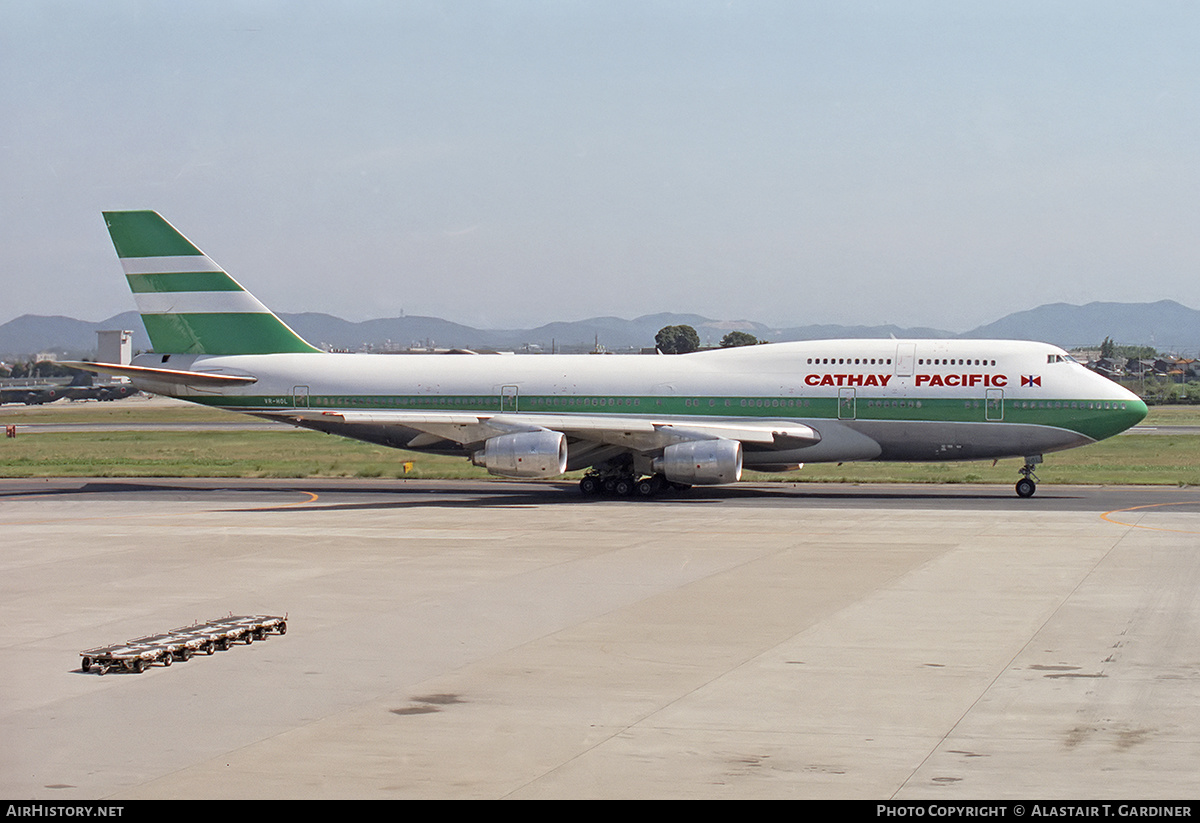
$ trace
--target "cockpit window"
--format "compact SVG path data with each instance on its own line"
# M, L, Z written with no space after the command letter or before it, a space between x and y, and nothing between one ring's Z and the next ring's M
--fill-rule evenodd
M1047 359L1047 364L1059 363L1063 362L1072 363L1079 362L1069 355L1061 354L1048 354Z

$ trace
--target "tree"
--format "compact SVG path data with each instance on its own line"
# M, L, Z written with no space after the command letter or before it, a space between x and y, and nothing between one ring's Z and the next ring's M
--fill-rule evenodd
M758 339L753 335L743 331L733 331L726 334L721 340L719 344L721 348L737 347L755 345L759 343Z
M663 327L656 335L656 346L662 353L673 354L686 353L696 351L700 344L700 339L696 330L691 325L674 325Z
M1101 358L1106 358L1110 359L1114 357L1116 350L1116 346L1111 337L1106 336L1100 347L1100 354Z

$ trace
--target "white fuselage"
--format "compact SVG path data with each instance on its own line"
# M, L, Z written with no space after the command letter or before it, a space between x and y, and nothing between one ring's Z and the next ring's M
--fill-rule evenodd
M551 429L555 420L581 415L659 421L799 421L820 432L820 442L787 451L746 451L747 467L823 461L975 459L1039 454L1089 443L1128 428L1145 415L1145 405L1133 394L1071 360L1062 349L1042 343L986 340L881 340L867 339L783 343L671 356L565 355L382 355L309 353L254 355L141 355L134 365L253 376L257 383L214 391L138 381L146 389L220 407L287 419L289 412L329 412L329 425L314 424L311 418L297 424L399 446L418 448L421 441L392 430L386 436L368 429L338 428L337 413L505 413L541 421Z

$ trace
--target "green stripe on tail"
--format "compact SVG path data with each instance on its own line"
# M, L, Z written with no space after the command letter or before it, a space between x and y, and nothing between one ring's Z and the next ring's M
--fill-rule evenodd
M158 214L152 211L104 212L103 215L155 352L216 355L318 352Z

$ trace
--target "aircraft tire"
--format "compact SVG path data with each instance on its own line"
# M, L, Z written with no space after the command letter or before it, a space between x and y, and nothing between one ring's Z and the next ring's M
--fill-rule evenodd
M634 490L634 481L629 478L618 478L613 485L613 493L620 497L628 497Z
M1018 496L1024 498L1028 498L1033 496L1036 490L1036 485L1030 478L1023 478L1016 483L1015 489Z
M582 478L579 483L580 492L585 496L593 496L599 493L601 488L598 478L588 475Z

